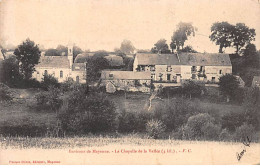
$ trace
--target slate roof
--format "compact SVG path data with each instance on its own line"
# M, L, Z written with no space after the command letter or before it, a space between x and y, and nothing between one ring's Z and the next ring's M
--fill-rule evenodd
M40 63L35 66L36 67L44 67L53 68L51 67L60 68L69 68L69 62L68 57L64 56L46 56L43 58L41 58Z
M101 74L101 79L108 80L112 78L108 76L110 75L108 74L113 74L113 79L119 79L132 80L136 79L147 80L151 79L151 72L141 72L125 71L102 71Z
M138 65L181 65L202 66L210 66L208 65L217 66L231 66L231 62L228 54L210 53L179 53L177 57L177 54L158 54L142 53L138 53L137 52L136 57L138 61Z

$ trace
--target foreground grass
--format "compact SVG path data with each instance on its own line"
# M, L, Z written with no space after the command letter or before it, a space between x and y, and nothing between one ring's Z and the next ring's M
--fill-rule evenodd
M72 137L58 138L36 137L33 138L29 137L0 137L0 148L5 149L11 148L20 149L30 148L53 149L71 148L90 147L96 146L119 145L123 145L144 146L172 146L190 144L203 144L207 143L207 144L211 143L222 144L241 144L241 142L224 142L218 141L220 142L214 141L188 141L184 140L162 139L156 139L142 138L138 135L127 135L129 136L118 137L120 138L108 137Z

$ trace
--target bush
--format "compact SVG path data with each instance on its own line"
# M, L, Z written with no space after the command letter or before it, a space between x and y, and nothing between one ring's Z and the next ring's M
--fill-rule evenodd
M189 100L181 99L172 99L167 101L169 101L170 102L166 102L166 101L157 105L154 112L153 118L160 120L166 125L166 131L171 131L175 130L175 131L180 127L187 123L189 117L193 115L198 113L198 111L200 111L198 104L193 102Z
M203 126L202 126L201 130L204 136L203 135L204 139L205 140L217 140L219 139L219 135L221 130L221 126L211 123L213 122L209 122L207 123Z
M11 101L12 99L12 97L9 87L1 83L0 84L0 101Z
M156 139L160 137L165 130L165 125L159 120L153 120L153 119L149 121L146 124L146 130L149 136Z
M224 141L228 141L232 139L232 136L230 132L226 129L222 129L222 130L219 135L219 140Z
M40 93L36 95L36 105L37 109L42 110L50 110L55 111L59 109L62 103L62 101L59 97L59 89L53 87L49 87L49 91L45 91L41 92Z
M47 75L49 74L45 75L44 74L43 80L41 84L43 89L45 90L49 90L48 89L50 86L57 87L57 88L61 85L59 84L57 79L51 75Z
M215 132L213 133L209 133L207 130L207 129L211 129L208 131L214 131L219 129L217 125L216 127L214 124L214 118L212 117L208 114L204 113L201 113L190 117L184 128L184 134L187 139L203 139L215 137L214 133L216 133L217 135L215 136L218 136L219 135Z
M195 97L199 97L201 94L203 90L204 92L205 88L205 87L203 83L192 81L194 80L189 80L185 81L182 85L182 88L183 92L185 95L191 97L189 98Z
M248 138L247 137L251 140L256 137L254 137L255 133L255 130L253 126L251 125L249 125L245 123L244 124L237 128L236 129L234 136L234 140L240 141L244 141Z
M73 89L73 87L75 84L74 80L70 77L65 81L66 82L61 83L61 90L64 92L72 91Z
M116 116L115 107L113 103L111 102L101 94L91 94L85 95L85 93L79 90L80 91L74 91L69 94L68 97L64 100L64 104L61 109L58 117L61 121L63 130L70 134L78 134L95 133L107 131L111 131L112 132L115 128L115 122Z
M242 125L242 123L246 122L246 118L244 112L234 111L230 111L232 112L229 112L223 115L221 123L222 123L222 128L225 129L225 127L228 131L233 132L234 132L236 128Z

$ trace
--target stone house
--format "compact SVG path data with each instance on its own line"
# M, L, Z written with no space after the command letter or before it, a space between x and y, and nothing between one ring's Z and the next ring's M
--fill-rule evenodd
M57 77L58 82L62 82L66 81L69 77L71 78L78 83L86 83L86 63L74 63L73 60L73 46L71 45L72 46L68 46L68 56L46 56L42 55L40 59L40 63L35 66L35 71L33 74L33 78L41 82L45 74L53 75L56 79Z
M107 92L113 93L118 90L129 91L135 92L137 91L150 93L151 83L151 73L149 72L143 72L123 71L117 71L107 70L103 70L101 73L101 86L105 86Z
M154 83L179 83L183 80L191 79L204 81L207 83L215 83L219 81L219 77L223 75L232 73L232 67L229 56L228 54L224 54L196 53L190 53L168 54L164 54L142 53L137 53L134 61L133 70L135 72L151 72L151 77Z

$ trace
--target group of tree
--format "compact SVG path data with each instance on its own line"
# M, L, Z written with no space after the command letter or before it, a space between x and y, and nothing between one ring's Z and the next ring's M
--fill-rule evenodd
M68 54L68 47L62 45L58 45L56 48L51 48L46 50L45 53L46 56L67 56ZM73 59L75 59L78 54L83 53L83 51L80 47L76 46L73 46Z
M255 34L256 36L255 29L251 28L250 28L243 23L238 23L235 25L233 25L227 22L215 22L211 27L211 32L212 32L210 36L211 41L212 41L216 43L216 45L219 45L219 53L223 53L223 48L232 47L234 47L236 49L236 53L239 53L240 50L251 42L255 40Z

